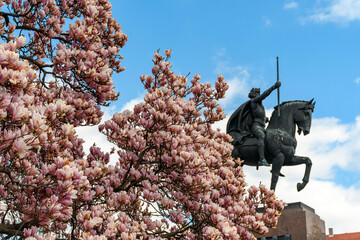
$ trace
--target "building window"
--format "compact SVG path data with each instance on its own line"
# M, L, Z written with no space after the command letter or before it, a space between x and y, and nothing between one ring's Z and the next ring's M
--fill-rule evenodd
M265 237L259 238L256 240L291 240L291 235L281 235L283 236L279 236Z

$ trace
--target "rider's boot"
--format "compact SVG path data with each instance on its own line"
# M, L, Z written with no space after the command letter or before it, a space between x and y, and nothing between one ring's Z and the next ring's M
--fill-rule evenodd
M270 165L264 157L262 160L261 158L258 162L258 165L261 166L270 166Z
M264 156L264 145L263 141L259 140L258 145L258 149L259 157L258 166L270 166L270 165L267 161Z

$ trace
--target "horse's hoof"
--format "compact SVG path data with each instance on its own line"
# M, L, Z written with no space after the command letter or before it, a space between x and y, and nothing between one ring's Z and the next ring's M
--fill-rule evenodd
M305 186L305 184L301 183L297 183L297 191L300 192Z

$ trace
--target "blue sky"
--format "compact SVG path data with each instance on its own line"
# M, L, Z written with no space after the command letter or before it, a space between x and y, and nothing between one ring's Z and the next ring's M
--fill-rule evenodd
M112 113L132 106L142 99L144 92L138 76L151 73L153 53L158 49L173 49L172 62L175 73L192 76L198 73L203 77L203 81L213 82L218 74L223 74L230 86L229 93L222 103L226 114L230 115L241 103L247 100L247 94L252 87L259 87L264 90L276 82L276 55L280 60L281 101L316 99L316 105L313 117L312 132L307 137L299 136L297 154L309 156L313 162L312 176L308 185L301 193L296 192L296 182L301 181L304 169L303 165L283 170L287 177L279 181L277 193L285 202L294 202L301 201L314 208L325 222L327 228L332 227L336 233L360 231L358 217L360 213L360 23L360 0L324 0L272 1L266 0L250 1L230 0L226 1L214 0L158 0L152 1L138 0L134 1L110 0L113 6L113 15L122 26L129 39L122 51L124 58L122 63L126 70L114 76L116 90L120 92L120 99L105 112L109 118ZM245 167L248 182L257 186L260 181L269 185L270 174L267 168L258 171ZM277 97L275 92L264 101L264 106L270 111L277 103ZM216 125L224 130L226 120ZM90 134L82 130L78 134Z
M300 1L296 2L280 1L225 1L196 1L184 0L180 1L112 1L114 16L123 27L123 31L128 34L129 40L122 52L124 56L123 64L128 70L121 74L117 85L121 95L120 102L127 102L139 89L138 75L150 72L152 53L158 49L173 48L173 66L180 73L187 74L188 72L201 74L206 81L211 81L220 73L225 76L230 74L219 69L219 62L227 62L228 67L243 66L250 74L249 84L254 83L263 88L269 87L276 79L276 56L280 57L280 78L283 83L281 94L282 99L307 99L315 97L317 101L316 117L334 116L347 123L353 121L360 109L360 80L355 81L360 77L360 48L359 19L352 20L347 18L349 14L338 20L335 15L331 21L331 15L337 14L326 9L331 6L332 1ZM329 16L327 21L316 20L321 11ZM265 105L272 108L274 101L267 101ZM130 86L129 82L136 82ZM351 107L355 111L348 111Z

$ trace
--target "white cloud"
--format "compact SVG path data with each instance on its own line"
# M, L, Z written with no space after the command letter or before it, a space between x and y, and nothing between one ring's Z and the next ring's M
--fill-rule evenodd
M353 124L343 124L337 119L332 117L317 119L313 119L311 132L308 136L297 135L298 146L296 150L296 155L305 156L310 157L313 162L309 184L300 192L297 192L296 187L297 182L301 182L305 170L305 166L300 166L283 167L282 172L287 176L284 178L280 178L277 184L276 195L281 199L288 203L300 201L315 209L316 213L325 221L327 228L332 227L336 233L355 232L359 231L358 217L360 213L360 202L357 200L360 195L360 182L355 182L349 187L345 187L337 183L341 182L341 179L336 179L333 167L339 167L345 171L360 171L360 116L358 116ZM258 186L260 182L269 187L271 178L270 168L262 167L258 170L254 167L244 166L245 179L248 184ZM226 119L215 124L214 127L225 131L228 118L232 113L228 113ZM267 110L267 116L271 116L271 110Z
M271 19L265 16L263 16L262 19L264 23L265 26L267 27L271 27L272 25L272 21L270 20Z
M360 20L360 0L332 0L328 6L323 7L316 9L314 14L306 18L305 17L305 22L311 21L321 23L330 22L337 23L342 25L346 25L351 22Z
M358 196L360 196L360 189L352 187L348 188L335 184L334 182L321 180L311 178L311 179L307 186L301 192L297 192L296 187L296 181L289 181L287 174L286 177L279 180L276 191L276 194L279 198L284 200L289 203L296 202L302 202L315 209L316 214L320 216L321 219L325 221L326 228L333 227L336 234L348 232L355 232L359 231L358 215L360 214L360 203L358 200ZM270 172L269 174L265 179L265 184L269 187L270 177ZM302 168L300 167L291 167L294 168Z
M222 105L226 105L232 100L236 97L247 98L248 92L249 92L248 77L248 73L245 69L241 74L230 79L226 79L227 82L229 86L229 88L226 93L225 98L220 101L221 106Z
M228 61L218 60L219 54L213 59L218 62L215 71L216 74L220 74L224 75L225 79L229 86L224 99L221 99L220 104L223 106L225 106L236 98L242 98L247 99L250 87L249 85L250 77L249 69L245 66L232 66ZM222 50L222 56L225 55L224 50Z
M288 10L289 9L297 9L298 7L298 3L296 2L286 2L284 5L284 9Z
M135 99L133 99L123 105L120 111L121 112L123 112L125 110L130 110L132 111L135 105L136 105L144 100L144 96L140 96L142 97L139 97Z
M214 60L216 60L220 57L221 57L225 56L226 52L226 48L219 48L215 53L215 55L213 57Z
M108 141L106 136L104 134L100 133L98 129L98 125L94 126L89 126L77 127L76 130L77 135L85 141L83 145L84 151L87 155L89 152L89 150L91 146L95 143L96 146L102 148L100 149L104 152L110 152L114 146L116 150L117 149L116 145L113 144ZM104 114L101 123L102 124L106 121L112 118L113 112L114 114L114 109L108 108L104 109L103 108ZM116 161L116 153L110 156L110 160L112 164Z
M99 147L105 152L110 152L112 148L118 149L117 146L109 142L104 134L100 133L98 129L98 125L94 126L89 126L79 127L75 129L79 137L85 141L83 145L84 151L88 154L91 146L95 143ZM125 110L132 110L135 105L143 101L143 96L133 99L126 103L122 106L119 112L123 112ZM117 112L115 108L103 108L104 114L102 119L101 124L111 119L114 113ZM110 163L113 164L117 161L117 153L111 155L110 159Z
M355 79L354 82L355 83L359 85L360 85L360 77L359 77Z
M314 119L313 122L312 132L307 136L298 137L298 142L299 146L297 150L298 154L308 154L312 156L313 162L320 166L313 171L314 177L321 178L327 178L334 174L331 168L336 166L346 170L356 170L360 171L360 164L358 160L360 157L360 116L358 116L353 124L342 124L337 118L330 118Z

